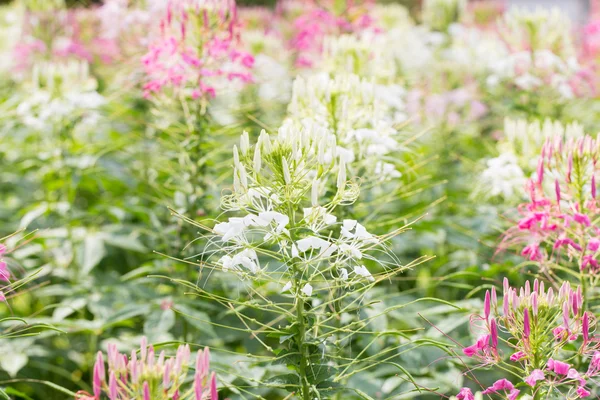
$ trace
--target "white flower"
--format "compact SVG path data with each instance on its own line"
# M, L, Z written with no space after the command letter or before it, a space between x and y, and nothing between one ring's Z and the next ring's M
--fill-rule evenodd
M301 290L302 293L308 297L310 297L311 296L313 291L313 287L309 284L307 283Z
M400 172L396 170L396 168L393 164L380 161L375 165L375 174L380 175L381 179L385 179L398 178L402 176Z
M354 269L354 273L358 275L359 276L366 278L370 281L374 281L374 279L371 274L368 270L364 265L360 265L362 266L355 266Z
M311 249L315 249L319 250L319 256L328 257L332 255L338 248L338 246L326 240L313 236L308 237L300 240L296 242L298 250L302 253L307 251Z
M342 228L341 233L344 238L354 239L365 242L370 243L377 243L377 239L366 230L367 229L355 220L344 220ZM354 232L350 231L354 230Z
M356 244L348 244L344 243L339 246L341 252L350 256L356 259L362 259L362 253L359 248Z
M213 229L215 233L222 236L221 241L226 242L234 238L238 238L241 234L242 235L246 227L245 223L243 218L233 217L229 218L229 222L223 222L216 225Z
M348 273L347 269L343 268L341 268L340 271L340 278L343 280L347 280L348 278Z
M257 256L256 252L252 249L245 249L232 257L227 255L224 256L219 259L218 263L222 265L224 270L226 271L230 269L234 270L238 270L241 265L249 270L253 273L257 273L259 269Z
M290 290L292 286L292 285L291 281L288 281L284 286L281 291L281 293L284 293Z
M303 208L304 218L314 231L320 230L323 224L328 226L333 224L337 221L337 217L331 214L327 213L327 211L324 207L318 206L319 207Z

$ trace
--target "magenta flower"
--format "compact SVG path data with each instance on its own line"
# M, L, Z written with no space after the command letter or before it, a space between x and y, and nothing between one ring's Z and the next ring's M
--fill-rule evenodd
M148 52L142 59L147 78L144 88L144 96L148 97L162 92L167 89L174 89L192 99L216 97L218 88L232 81L248 83L253 81L251 70L254 64L254 57L240 48L236 5L234 1L224 1L212 0L202 4L188 0L171 0L160 22L161 35L149 45Z
M538 381L545 379L545 376L542 370L538 369L536 369L532 371L532 372L528 377L524 379L525 383L527 383L529 386L534 387Z
M466 388L462 388L458 394L456 396L457 400L475 400L475 398L471 390L470 389L465 387Z
M521 390L516 389L512 383L506 379L500 379L494 383L494 384L483 391L482 394L498 394L501 392L505 392L509 400L513 400L517 397Z

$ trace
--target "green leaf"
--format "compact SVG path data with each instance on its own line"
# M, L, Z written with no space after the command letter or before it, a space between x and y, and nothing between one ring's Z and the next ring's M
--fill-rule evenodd
M150 314L146 320L143 327L144 333L151 337L154 337L161 333L165 333L169 331L175 324L175 315L174 310L168 309L166 310L162 310L162 312L155 312Z
M94 234L90 234L85 237L83 247L81 267L82 265L82 272L87 275L93 268L97 266L104 257L106 255L106 251L103 239L98 235Z

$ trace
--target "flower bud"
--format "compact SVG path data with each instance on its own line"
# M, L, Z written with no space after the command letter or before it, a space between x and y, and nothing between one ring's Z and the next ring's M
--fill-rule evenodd
M345 162L342 157L341 159L340 157L339 170L337 180L337 185L338 193L342 193L345 189L346 185L346 167Z
M143 400L151 400L149 386L147 381L145 381L143 385Z
M318 198L319 192L319 180L315 178L313 181L311 191L311 203L313 207L317 207L319 204Z
M253 163L253 167L255 175L256 174L258 174L261 168L262 157L261 156L260 147L256 146L254 154Z
M491 301L490 294L489 290L487 291L486 291L484 303L484 316L486 320L488 320L490 315L491 305Z
M115 375L113 371L110 372L109 381L109 399L112 400L118 400L118 395L117 384Z
M587 311L583 313L582 322L582 336L583 334L584 343L587 343L589 340L589 317Z
M247 131L243 131L240 141L240 150L242 154L242 155L246 156L249 150L250 146L249 135Z
M490 322L490 330L492 346L496 350L498 346L498 333L497 324L495 318L492 318Z
M236 145L234 145L233 148L233 154L234 168L239 168L240 162L238 149Z
M292 180L290 174L290 172L287 161L285 157L282 157L282 167L285 184L288 185L290 184Z
M523 319L524 325L523 332L523 336L525 339L529 338L531 330L530 325L529 311L526 307L524 310L524 321Z

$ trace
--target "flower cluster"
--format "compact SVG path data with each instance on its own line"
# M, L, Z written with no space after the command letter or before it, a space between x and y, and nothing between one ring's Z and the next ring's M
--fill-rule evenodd
M486 169L482 171L480 178L482 187L476 189L476 195L484 195L489 198L500 196L505 199L524 198L523 193L527 180L534 174L538 163L539 151L547 140L557 137L577 139L584 135L582 126L577 123L573 123L563 126L560 122L547 119L542 123L537 120L530 123L523 119L515 119L505 118L503 134L497 145L499 156L486 160Z
M460 21L464 14L467 4L467 0L426 0L423 5L423 11L422 18L424 23L432 29L438 31L446 31L449 26Z
M511 86L519 92L532 93L542 90L550 91L560 101L577 97L590 96L595 90L591 72L579 65L570 33L571 29L570 21L558 9L529 11L516 8L507 12L497 25L500 36L507 45L509 54L490 65L491 70L487 80L487 86L493 91L498 91L497 87Z
M226 1L175 0L169 2L160 22L160 36L150 44L148 53L142 58L147 78L144 91L146 97L162 92L167 88L173 89L186 98L214 98L218 90L233 81L247 83L252 81L251 69L254 63L254 56L239 48L237 13L234 1Z
M323 128L337 139L337 153L350 168L366 168L377 173L378 178L382 180L399 177L400 173L386 156L391 153L402 149L399 132L395 128L392 119L389 115L390 107L382 100L379 88L367 80L354 75L343 74L332 77L323 74L313 76L306 79L298 77L294 83L291 101L288 108L289 120L285 123L296 126L313 125ZM399 115L395 115L393 120L402 119Z
M176 357L168 357L163 350L156 358L153 346L147 344L146 338L142 338L140 351L133 350L130 357L119 352L115 344L108 344L108 368L107 370L102 352L98 352L93 371L93 396L83 392L78 393L78 400L101 400L103 392L109 400L178 400L218 400L216 377L215 373L209 372L210 356L208 348L198 351L196 359L193 383L190 388L186 388L186 380L188 373L190 357L190 350L189 345L181 345L177 350Z
M293 35L290 44L296 54L296 66L301 67L311 67L321 59L324 41L327 36L348 33L356 33L368 31L377 31L373 17L369 13L372 7L372 1L358 2L348 2L342 10L336 10L338 2L326 1L319 4L311 2L301 4L301 13L293 22Z
M594 336L597 322L593 314L584 309L584 300L581 288L574 290L565 281L557 292L551 287L546 289L543 282L535 280L532 286L528 280L523 288L512 288L505 277L502 304L499 304L495 289L486 291L483 314L470 317L472 326L480 335L475 344L462 349L465 356L476 359L486 366L498 365L516 372L534 396L544 396L558 392L568 394L567 398L582 398L591 395L587 383L600 375L600 364L599 337ZM501 379L483 391L482 394L495 394L505 396L509 399L515 399L523 389L517 389L513 383L505 379ZM456 398L461 399L474 399L473 395L469 389L463 389ZM508 358L503 352L507 346L510 352Z
M99 117L98 110L106 101L104 97L98 93L96 89L97 85L96 80L89 75L89 63L82 61L77 61L73 60L65 63L42 62L36 63L32 71L32 76L30 80L24 82L28 95L22 99L15 110L22 124L35 131L50 131L55 127L70 124L81 120L89 125Z
M598 253L600 246L600 232L595 224L598 212L596 196L596 180L597 162L600 149L600 143L595 139L587 135L579 138L566 138L559 136L547 139L538 162L535 177L528 182L530 201L519 206L520 218L518 223L507 231L502 247L516 243L522 246L522 255L531 260L550 264L554 258L559 259L564 256L566 261L574 264L583 272L595 273L599 270Z
M277 137L272 137L263 130L255 147L250 148L247 132L242 137L239 150L234 147L234 178L233 193L223 198L222 203L225 210L242 212L243 216L229 218L227 222L218 223L213 230L223 245L220 251L227 253L216 262L222 270L235 272L242 276L266 274L261 266L258 254L276 256L261 246L278 245L279 249L277 258L285 267L278 275L288 276L293 265L299 263L305 266L305 284L300 288L293 288L310 297L313 289L312 281L321 281L325 274L344 285L353 283L375 281L364 265L364 259L375 259L363 253L381 244L382 239L370 234L358 221L347 219L339 222L335 212L338 206L354 202L358 195L358 186L354 183L347 181L344 157L338 154L335 136L328 134L324 128L309 126L297 129L290 125L280 127ZM332 187L337 189L324 203L323 196ZM293 289L290 281L283 286L284 291Z

